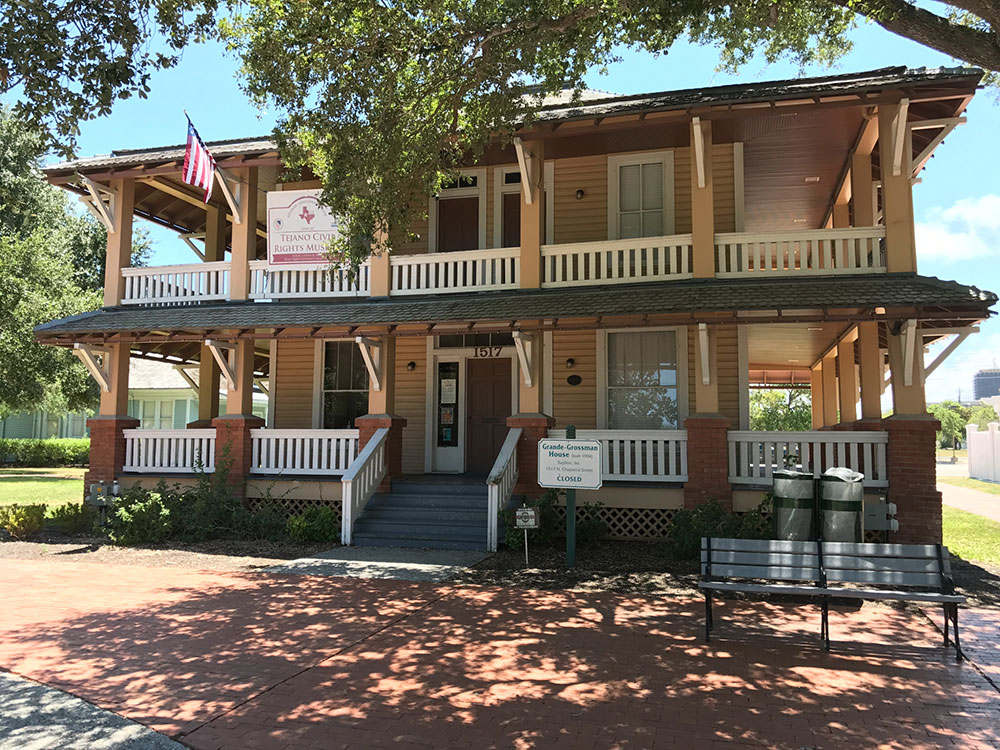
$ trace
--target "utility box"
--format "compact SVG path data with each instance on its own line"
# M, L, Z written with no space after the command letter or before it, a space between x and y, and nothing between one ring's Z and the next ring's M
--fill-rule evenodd
M864 474L842 467L836 467L827 470L820 479L820 532L824 541L839 542L863 542L864 536Z
M779 540L796 541L808 541L816 538L816 513L815 480L811 473L792 470L778 470L772 474L772 502L775 539Z

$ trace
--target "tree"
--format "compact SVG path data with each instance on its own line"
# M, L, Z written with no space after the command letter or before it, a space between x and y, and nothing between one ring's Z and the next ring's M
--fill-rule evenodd
M970 409L954 401L945 401L929 406L929 412L942 424L937 436L939 444L943 446L945 442L950 442L953 452L957 447L957 443L965 437L965 427L969 423Z
M812 425L811 400L808 389L753 389L750 393L750 429L756 431L803 431L810 430Z
M984 431L988 429L988 423L998 421L998 416L993 406L983 405L978 405L970 407L967 424L976 424L979 429Z

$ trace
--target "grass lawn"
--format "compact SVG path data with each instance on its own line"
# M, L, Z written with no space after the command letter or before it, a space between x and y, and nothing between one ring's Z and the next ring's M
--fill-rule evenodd
M8 467L0 469L0 505L32 504L60 505L71 502L80 503L83 496L83 475L86 469L78 468L41 468Z
M936 451L936 456L938 460L950 460L953 455L952 449L948 448L938 448ZM954 451L954 455L960 462L968 459L968 449L960 449L955 451Z
M986 482L979 480L965 477L943 476L938 476L936 481L966 488L977 490L996 495L1000 495L1000 484L996 483Z
M975 514L947 506L943 507L943 541L950 551L966 560L983 562L1000 565L1000 523Z

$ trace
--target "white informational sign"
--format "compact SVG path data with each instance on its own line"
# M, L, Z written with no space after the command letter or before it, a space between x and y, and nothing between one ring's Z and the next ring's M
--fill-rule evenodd
M455 404L457 401L457 379L441 379L441 395L440 400L441 404Z
M552 488L593 490L602 488L602 443L596 440L545 439L538 442L538 484L543 487Z
M303 264L329 264L328 250L330 241L338 235L338 221L319 201L321 190L309 190L271 191L267 193L267 231L268 243L267 258L270 267Z
M515 510L515 518L516 528L523 529L531 529L538 528L538 521L536 509L525 507L520 507Z

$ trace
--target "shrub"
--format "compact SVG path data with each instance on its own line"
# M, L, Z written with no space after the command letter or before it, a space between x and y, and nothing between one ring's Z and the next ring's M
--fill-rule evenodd
M93 508L82 503L69 503L49 509L49 515L53 524L67 534L83 534L93 531L97 521L97 513Z
M44 528L45 520L46 506L42 504L30 505L16 505L0 506L0 524L14 539L21 540L29 539Z
M769 528L766 518L770 499L765 499L756 509L742 514L737 514L726 510L716 499L713 498L693 509L684 509L676 511L673 517L668 545L668 552L674 559L683 560L696 558L700 552L702 537L708 537L761 539L769 536Z
M340 526L335 512L330 506L314 506L306 509L303 513L289 517L287 523L288 532L294 541L301 542L333 542L339 539Z
M529 530L528 535L529 544L533 546L555 546L566 538L565 524L558 511L559 491L550 488L540 497L527 499L523 504L536 509L539 523L538 528ZM576 538L578 546L585 546L600 538L607 532L607 528L600 515L603 505L598 502L577 504ZM515 527L515 507L505 509L500 512L500 519L504 527L506 544L513 549L523 549L524 541L524 531Z
M253 508L240 507L233 515L232 520L234 535L239 538L254 541L281 541L289 536L288 522L283 511L276 503L266 501Z
M111 539L116 543L128 546L161 542L167 539L171 532L171 522L170 511L164 503L159 492L152 492L137 485L124 491L113 503L108 518L108 532Z
M86 465L89 461L90 440L86 438L76 439L65 438L49 439L31 439L9 438L0 440L0 461L17 465L37 467L52 467L76 465Z

